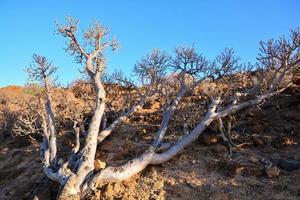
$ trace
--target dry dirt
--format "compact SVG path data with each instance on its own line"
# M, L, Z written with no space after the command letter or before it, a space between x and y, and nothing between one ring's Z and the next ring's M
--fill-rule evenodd
M214 135L213 129L209 129L205 134L173 159L164 164L156 166L149 166L146 170L126 181L119 183L99 185L98 191L88 194L85 199L209 199L216 200L239 199L286 199L300 199L300 169L291 171L281 170L270 177L265 173L273 170L267 169L262 160L268 160L275 164L280 159L300 159L300 103L299 86L288 90L267 102L262 106L242 113L233 131L235 137L234 142L238 144L245 143L240 150L235 149L232 157L227 159L227 146L217 139L210 143L206 141L208 135ZM42 168L39 158L38 143L28 137L20 137L13 139L1 139L0 144L0 199L54 199L58 188L57 184L51 182L43 175ZM154 127L148 124L142 124L127 122L112 133L98 149L97 158L109 165L119 165L136 156L141 154L153 137ZM71 137L67 131L61 136L61 140L66 137ZM151 114L151 110L146 112ZM61 151L65 151L64 147Z

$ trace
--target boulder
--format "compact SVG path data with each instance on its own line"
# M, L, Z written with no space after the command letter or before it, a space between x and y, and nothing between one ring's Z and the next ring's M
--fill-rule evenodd
M94 167L96 171L98 171L106 167L106 163L98 159L97 158L94 162Z
M277 164L279 168L289 171L296 170L296 169L300 169L300 162L299 160L289 159L281 159L277 162L279 163Z

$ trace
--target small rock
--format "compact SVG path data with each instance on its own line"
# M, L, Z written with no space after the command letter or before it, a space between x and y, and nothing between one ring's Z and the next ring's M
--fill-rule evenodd
M270 178L274 177L278 177L280 173L280 169L279 168L275 166L270 166L272 167L267 167L265 170L266 175Z
M296 142L292 139L293 138L288 137L283 137L283 139L282 144L287 146L290 145L294 145L298 143Z
M297 144L297 142L295 142L293 138L289 137L281 136L279 136L273 140L272 145L277 148L283 148L288 146Z
M172 186L176 184L176 180L175 182L174 178L169 178L167 181L167 183L171 185Z
M221 139L221 137L219 135L215 134L204 134L202 138L203 143L206 145L210 145L218 143Z
M245 167L237 167L235 171L235 175L239 175L239 176L243 174L243 172L245 169Z
M106 167L106 163L98 159L97 158L94 162L94 167L96 171L98 171Z
M278 162L278 167L280 167L282 169L289 171L297 169L300 169L300 161L298 160L289 159L285 160L281 159Z
M255 163L259 163L259 159L255 156L251 155L249 158L250 162Z
M253 134L252 137L253 142L255 146L259 146L260 147L265 146L265 142L264 142L262 137L261 136L257 134Z

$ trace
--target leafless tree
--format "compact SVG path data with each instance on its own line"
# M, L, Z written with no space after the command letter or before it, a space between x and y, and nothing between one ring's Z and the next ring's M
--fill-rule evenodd
M33 56L33 64L29 66L26 70L28 74L30 79L38 81L42 83L45 89L46 102L45 106L46 112L46 119L43 119L43 124L47 127L47 131L43 133L45 136L43 144L41 145L41 149L46 150L44 151L49 151L49 157L47 160L43 159L44 163L44 169L46 173L50 168L57 165L57 157L56 132L54 115L51 95L52 81L50 78L55 72L57 69L52 63L48 61L46 57L35 54ZM46 130L44 127L44 131Z
M266 73L270 73L272 78L265 77L263 80L269 86L258 90L252 90L248 86L241 91L235 92L232 96L231 100L225 104L221 98L220 93L214 93L211 97L211 102L208 107L205 115L192 130L174 143L168 144L163 143L164 130L167 128L168 120L173 113L171 109L176 109L177 104L186 89L181 89L186 87L185 81L183 81L185 76L181 76L181 86L177 94L168 108L165 108L164 116L154 144L143 154L139 157L130 161L124 165L119 167L108 167L92 176L90 180L85 183L84 188L95 188L96 184L103 181L112 182L124 180L141 171L150 164L160 164L165 162L172 158L188 145L198 138L201 133L210 125L212 121L218 120L244 109L261 103L267 99L283 91L290 84L283 81L285 77L299 67L300 57L299 58L300 38L299 30L292 31L291 38L277 40L266 43L262 43L262 50L259 57L260 65L260 70ZM195 55L190 57L194 59L181 59L183 55L193 55L193 53L180 52L176 56L173 66L181 70L179 74L189 71L192 75L199 70L199 72L206 67L204 60L200 58L199 67L192 65L190 69L187 60L194 61ZM202 73L210 75L216 71L213 66L208 66L207 70ZM200 72L199 79L196 79L192 86L206 79L206 76L201 76ZM226 63L229 59L222 59L221 66L228 67ZM276 70L271 70L270 61L275 64L271 66ZM157 149L165 149L161 152L157 154ZM253 84L252 88L257 87L257 84ZM241 98L248 95L248 98ZM187 52L193 52L192 49ZM258 85L264 85L259 82ZM156 146L160 144L160 148ZM266 59L269 60L266 64ZM183 63L183 68L180 64ZM178 62L182 60L184 62Z
M97 23L84 33L81 45L76 34L79 21L68 18L66 25L58 26L58 33L68 40L66 51L75 56L77 61L84 64L84 69L95 88L96 102L92 119L85 137L85 142L79 151L73 152L77 155L65 162L57 162L55 136L54 116L51 106L50 88L47 84L49 75L53 74L52 65L42 57L35 60L39 67L32 69L34 77L43 81L47 92L46 105L47 118L44 118L44 141L41 147L41 155L43 155L44 171L49 178L60 183L61 187L59 198L79 198L79 194L91 189L95 189L99 182L113 182L125 180L146 168L150 164L160 164L166 162L175 156L188 145L198 138L201 133L214 121L218 121L241 110L261 103L272 96L281 92L289 85L284 78L298 68L300 60L299 54L300 42L300 35L299 30L292 31L290 39L283 38L265 43L261 43L261 53L258 58L259 66L256 74L264 73L268 75L258 81L253 81L253 85L248 85L242 88L236 88L225 96L223 92L213 91L209 93L210 101L203 118L188 132L174 142L165 142L164 138L170 122L178 105L186 93L205 82L217 83L230 81L230 77L242 72L242 68L236 67L237 60L233 55L233 50L226 50L213 62L209 62L192 47L179 47L175 49L175 55L171 57L167 56L164 52L156 50L137 63L135 71L139 77L140 85L134 83L129 79L124 78L119 72L114 78L137 92L138 100L130 108L103 130L100 131L101 120L105 111L106 95L105 88L101 79L105 66L104 50L108 47L116 48L115 41L110 42L102 41L108 33L107 29ZM142 106L146 99L151 97L156 94L161 100L163 113L162 121L153 142L145 152L140 156L119 167L107 167L98 172L94 171L94 161L97 147L111 132L114 128ZM56 157L52 156L54 150ZM49 145L50 153L47 148Z
M126 90L122 91L125 93L124 97L125 101L123 102L122 107L129 107L115 120L106 128L100 132L98 139L98 143L102 142L112 131L117 126L122 122L129 118L132 114L143 107L145 103L152 99L157 93L157 91L163 80L167 71L169 61L169 57L166 53L156 49L154 51L146 56L136 63L133 73L136 75L137 79L142 85L137 85L133 80L125 76L122 72L118 71L113 73L111 77L113 83L120 86ZM111 91L109 92L113 93L116 91ZM129 106L125 105L129 103Z
M58 25L58 33L67 39L68 42L66 50L70 54L75 56L77 62L84 63L84 70L95 87L96 99L96 103L93 116L89 125L89 128L85 137L85 144L77 154L73 167L68 165L71 163L65 162L56 173L58 172L59 176L58 182L63 186L60 194L60 198L68 197L79 193L81 186L86 179L94 170L94 160L96 152L98 134L99 132L101 120L104 113L106 94L101 79L101 75L103 74L105 67L105 58L103 54L104 50L110 46L114 50L117 46L115 39L110 42L103 40L107 38L108 33L107 29L98 23L96 23L84 32L83 37L83 44L80 44L76 34L77 34L77 28L79 21L71 18L67 18L67 23L64 25ZM68 166L68 172L64 171L66 173L59 173Z

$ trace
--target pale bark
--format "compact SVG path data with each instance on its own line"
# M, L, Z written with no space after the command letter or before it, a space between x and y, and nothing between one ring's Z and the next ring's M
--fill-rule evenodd
M74 122L73 128L75 136L75 145L73 149L73 153L75 153L75 154L79 151L80 147L80 127L76 126L79 124L76 122Z
M48 77L46 77L44 78L46 93L46 106L45 106L47 118L47 123L48 129L50 133L49 139L50 159L50 165L52 166L56 166L57 162L57 154L56 135L56 131L54 123L55 123L54 114L52 107L52 100L50 92L51 92L50 85L49 87Z
M106 168L92 177L90 181L84 187L84 189L88 187L89 188L94 189L99 181L104 181L113 182L125 180L129 178L135 174L138 173L144 169L150 164L159 164L163 163L167 161L173 157L180 151L189 144L197 138L203 131L213 120L212 116L220 100L219 98L212 103L210 110L204 120L189 134L185 136L172 146L165 152L161 154L158 154L152 151L147 152L138 158L132 160L128 162L124 165L119 167L110 167Z
M125 180L136 174L140 172L144 169L149 165L153 164L161 164L168 161L175 156L187 146L197 139L203 132L211 123L213 121L221 118L243 109L256 105L260 103L264 100L270 97L283 91L285 88L280 90L272 93L266 93L259 96L255 99L243 103L231 105L226 109L220 112L216 112L217 107L221 101L220 98L214 99L209 107L207 114L204 118L189 134L185 135L179 140L164 152L159 154L154 151L147 151L139 157L128 162L124 165L119 167L108 167L99 172L93 176L84 184L83 189L84 190L88 188L91 189L95 189L95 188L99 182L115 182Z
M46 97L46 102L45 106L47 119L46 118L43 114L41 114L43 130L44 134L43 141L40 146L40 154L43 165L43 169L45 174L48 178L61 184L64 184L67 177L71 172L70 171L66 171L65 167L58 168L60 169L54 171L55 167L57 167L57 159L56 152L57 154L56 137L56 132L54 124L54 116L51 104L52 101L50 92L50 88L46 76L44 80L45 81ZM41 98L39 103L43 104L43 102Z
M197 81L194 82L191 86L187 86L186 83L186 78L184 75L181 81L179 91L169 106L169 108L164 108L163 113L163 118L159 129L156 134L155 140L154 140L153 144L155 147L159 147L160 146L165 135L171 118L173 115L179 103L187 91L194 89L197 86L203 81L206 79L201 79ZM184 129L184 133L187 133L186 129L185 131Z
M40 157L42 162L45 167L49 167L50 165L50 154L49 141L49 137L50 135L47 128L47 123L45 118L43 114L41 114L42 122L43 132L44 136L43 137L43 141L40 146Z
M119 117L115 120L107 127L99 133L98 140L98 144L102 142L106 137L110 135L113 130L119 125L126 120L134 113L138 110L141 109L144 103L143 103L135 105L131 108L121 116Z
M162 122L161 121L160 127L156 134L156 137L154 142L154 146L159 146L162 141L163 137L164 137L168 127L169 122L175 111L180 101L186 92L187 90L186 86L182 84L180 90L175 98L172 102L169 108L163 113L163 117Z
M219 130L221 135L224 142L227 143L229 150L229 156L228 154L229 158L232 154L233 148L234 147L238 148L238 146L233 143L231 137L231 122L229 121L228 123L227 130L226 130L224 125L223 122L222 118L219 118L218 120L219 126Z
M272 63L276 57L276 63L280 61L280 69L274 73L274 80L269 86L268 90L255 98L241 103L239 101L240 94L238 93L233 99L230 105L222 109L217 109L222 100L219 97L212 100L207 112L204 117L193 130L174 143L162 143L164 137L166 133L169 122L178 104L188 89L185 80L185 73L201 77L208 72L213 73L216 71L215 66L208 66L204 58L196 53L193 48L183 48L176 50L177 55L173 63L176 71L183 75L179 92L171 103L164 110L163 118L158 131L153 145L149 147L147 151L139 157L134 159L119 167L108 167L95 174L94 169L94 161L97 147L97 143L102 142L112 131L115 128L143 105L140 104L133 107L98 134L105 109L105 100L106 94L100 78L102 72L104 68L104 60L103 55L98 56L105 47L109 46L108 42L101 43L100 41L102 32L101 27L97 26L97 33L95 44L91 46L96 48L90 53L85 51L80 45L75 36L76 30L76 22L70 25L60 28L59 31L64 37L69 37L70 41L69 50L79 58L80 62L85 58L86 64L85 69L90 78L94 83L96 91L96 105L92 119L85 137L85 144L79 152L79 137L76 133L76 147L74 151L74 160L71 167L68 161L63 164L57 163L56 148L56 135L54 123L54 115L51 106L51 97L49 93L50 89L46 80L45 85L47 93L47 101L46 105L47 117L47 125L44 131L44 138L41 148L41 157L43 161L45 174L51 179L60 183L62 188L58 198L61 199L73 196L77 196L82 192L89 188L94 190L99 182L113 182L125 180L140 172L149 165L153 164L161 164L171 159L175 156L187 146L197 139L210 124L215 120L222 122L222 118L246 108L260 104L266 99L278 93L282 92L285 88L275 91L283 79L286 73L292 66L300 63L299 59L290 65L288 62L294 50L298 50L299 44L299 35L292 41L297 44L282 49L278 52L273 50L282 48L282 45L273 47L271 42L267 48L263 48L263 52L267 55L261 58L264 67L268 70L274 67ZM216 60L221 64L221 70L225 71L224 75L231 75L234 71L234 64L236 62L229 51L229 55ZM89 38L95 37L95 34L90 34L93 36L84 35ZM202 81L200 80L191 86L193 87ZM224 127L220 122L221 128ZM285 54L284 58L281 54Z
M89 125L89 128L85 138L85 145L79 153L80 157L75 165L78 167L76 173L71 175L63 186L62 190L59 196L61 198L67 197L73 195L77 195L80 191L81 186L84 181L88 176L88 174L92 173L94 169L94 161L96 152L97 144L97 140L101 122L102 117L104 113L105 105L105 91L100 79L100 74L101 76L100 70L93 71L92 60L87 59L86 66L89 74L95 85L96 89L97 98L96 105L92 119Z

